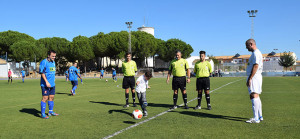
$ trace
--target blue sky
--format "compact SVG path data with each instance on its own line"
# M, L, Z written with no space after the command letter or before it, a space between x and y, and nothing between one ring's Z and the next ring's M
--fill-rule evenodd
M258 48L264 53L268 53L277 48L278 52L289 51L294 52L300 57L300 0L254 0L250 1L240 0L213 0L209 1L201 0L139 0L102 0L47 0L43 1L39 0L0 0L0 31L12 30L21 32L32 36L36 39L47 37L63 37L71 41L73 37L80 35L89 37L100 32L108 33L114 31L128 30L125 24L126 21L133 21L133 31L144 24L144 17L146 17L146 26L155 27L155 37L165 40L173 38L178 38L190 44L194 49L193 56L196 56L200 50L205 50L208 54L216 56L240 54L250 54L245 48L244 42L251 37L251 20L246 10L258 9L257 17L254 20L254 39L256 39Z

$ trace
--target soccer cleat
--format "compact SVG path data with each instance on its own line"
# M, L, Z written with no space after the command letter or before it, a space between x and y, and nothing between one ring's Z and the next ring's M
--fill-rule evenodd
M128 106L130 105L126 104L122 107L125 108L130 107Z
M174 106L169 109L177 109L177 106L175 104Z
M49 117L45 114L43 114L42 113L41 118L45 119L49 119Z
M72 96L74 96L75 95L71 89L70 91Z
M137 107L138 106L134 103L133 102L133 107Z
M201 109L201 106L197 105L194 109L194 110Z
M263 117L261 115L259 119L261 121L263 121Z
M250 118L250 119L245 122L248 123L260 123L260 120L256 121L255 118Z
M146 111L144 111L143 116L146 117L148 116L148 112Z
M185 104L184 109L189 109L188 105L186 105Z
M48 113L48 116L57 116L60 115L54 112L50 113Z
M208 110L211 110L212 109L210 104L208 104L207 107Z

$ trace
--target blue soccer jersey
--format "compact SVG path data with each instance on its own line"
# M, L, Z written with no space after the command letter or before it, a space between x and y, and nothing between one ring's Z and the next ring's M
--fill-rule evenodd
M52 88L53 87L55 86L55 75L56 69L54 60L53 62L46 60L48 59L43 59L45 60L41 61L39 69L39 73L41 74L45 74L47 80L50 84ZM41 76L40 86L44 87L48 87L46 85L46 83L42 77Z
M23 77L24 75L25 77L25 71L23 70L21 72Z
M68 71L69 73L69 80L72 81L78 81L77 77L78 78L77 72L79 75L79 71L76 67L72 66L71 66Z
M112 70L112 75L116 75L116 70L114 70L116 69Z
M102 76L103 74L104 76L104 70L100 70Z

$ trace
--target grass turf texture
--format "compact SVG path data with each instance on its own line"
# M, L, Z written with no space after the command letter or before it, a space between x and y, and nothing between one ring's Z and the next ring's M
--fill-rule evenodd
M131 117L131 113L135 108L132 107L126 108L121 107L125 104L124 91L121 87L122 79L115 83L110 78L108 82L97 79L84 79L84 85L79 84L76 96L70 96L71 83L61 79L56 79L56 90L54 112L61 114L56 117L53 116L46 120L40 118L40 110L41 90L39 86L39 80L25 80L25 84L20 80L14 80L14 83L10 85L4 80L0 81L0 138L101 138L112 134L120 130L154 116L169 109L172 104L172 96L171 83L167 86L165 78L152 78L150 82L151 89L147 90L148 110L149 115L141 120L135 120ZM197 104L197 99L188 104L191 108L187 110L179 108L138 126L128 130L114 137L115 138L214 138L299 138L300 122L299 118L300 112L300 105L299 101L300 95L300 78L294 77L264 77L263 82L263 92L261 96L263 107L263 112L264 120L259 124L247 124L244 121L253 116L252 111L251 104L245 83L246 77L241 77L237 78L211 78L211 91L232 81L241 80L215 91L211 95L212 111L206 110L206 101L204 96L202 99L202 110L196 110L191 109ZM195 89L195 78L193 78L190 84L187 84L188 100L194 99L197 95ZM183 104L182 95L179 95L178 104ZM132 102L131 93L129 101Z

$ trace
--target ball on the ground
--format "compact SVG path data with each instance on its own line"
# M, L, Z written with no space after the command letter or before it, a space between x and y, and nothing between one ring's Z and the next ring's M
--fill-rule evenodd
M107 78L105 81L108 82Z
M144 116L143 115L142 111L141 111L137 109L132 112L132 117L135 119L140 119Z

